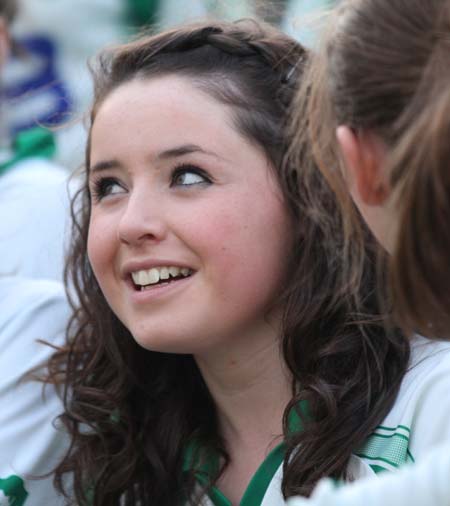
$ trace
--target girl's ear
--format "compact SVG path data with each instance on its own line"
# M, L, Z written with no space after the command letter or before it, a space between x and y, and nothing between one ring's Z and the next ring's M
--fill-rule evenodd
M384 172L385 148L381 140L375 135L369 132L362 131L357 133L347 126L342 125L337 128L336 135L339 144L346 169L345 178L349 186L350 191L358 201L370 206L380 206L384 204L390 192L390 188L387 176Z

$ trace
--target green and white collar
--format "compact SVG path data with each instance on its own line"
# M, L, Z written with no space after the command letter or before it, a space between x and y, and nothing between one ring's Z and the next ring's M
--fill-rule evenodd
M240 502L240 506L260 506L269 487L276 473L282 464L285 456L286 447L285 442L282 442L274 448L270 452L254 474ZM200 452L201 446L198 441L191 441L186 448L184 456L183 469L186 472L194 469L195 475L197 480L201 486L207 486L210 482L212 478L218 474L220 462L219 456L215 453L205 450ZM215 506L231 506L231 502L217 487L212 486L209 491L209 498ZM302 430L302 425L300 416L296 409L292 409L289 415L289 433L298 432ZM305 413L305 403L300 403L299 408L302 413Z

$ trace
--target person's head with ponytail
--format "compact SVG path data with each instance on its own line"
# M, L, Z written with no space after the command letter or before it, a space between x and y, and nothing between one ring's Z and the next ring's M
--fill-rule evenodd
M450 235L446 223L448 215L448 144L445 140L448 133L448 91L450 80L450 2L446 0L343 0L331 15L329 27L317 58L310 67L298 95L294 125L296 138L291 151L301 166L311 169L302 171L304 185L316 168L307 161L311 154L335 193L343 211L347 246L346 267L348 271L357 271L361 252L358 214L355 210L354 203L388 254L391 299L396 322L408 332L415 330L428 336L444 337L439 321L449 316L448 280L444 275ZM309 142L311 150L303 156L302 151Z

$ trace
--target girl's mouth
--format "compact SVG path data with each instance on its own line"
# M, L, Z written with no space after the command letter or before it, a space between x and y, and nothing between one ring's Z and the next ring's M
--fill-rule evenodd
M131 277L135 288L138 291L143 291L159 285L168 284L188 277L192 275L194 271L192 269L185 267L181 268L176 266L163 266L159 267L154 267L150 269L136 271L131 273Z

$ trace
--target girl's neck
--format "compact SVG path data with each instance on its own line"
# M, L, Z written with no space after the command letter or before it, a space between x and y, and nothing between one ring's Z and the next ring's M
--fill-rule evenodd
M265 453L276 438L282 435L282 419L285 407L292 397L291 379L280 352L279 340L275 335L270 338L262 338L256 341L254 346L235 347L231 346L219 354L206 357L196 357L197 363L216 405L221 432L230 449L236 444L251 447L255 445Z
M270 451L281 441L283 413L292 396L291 380L280 352L279 340L275 338L271 340L259 340L256 347L224 350L219 356L195 358L216 405L220 430L225 442L230 462L217 484L233 504L238 504L254 473Z

